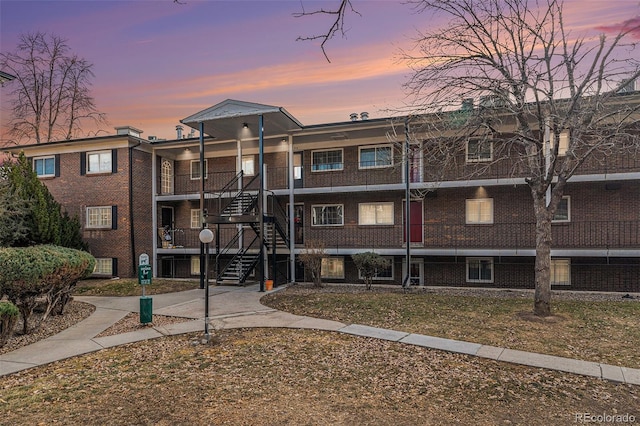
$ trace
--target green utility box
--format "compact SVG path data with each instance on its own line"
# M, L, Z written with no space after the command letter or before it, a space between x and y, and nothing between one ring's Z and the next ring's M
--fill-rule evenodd
M152 322L152 298L147 296L142 296L140 299L140 323L147 324Z

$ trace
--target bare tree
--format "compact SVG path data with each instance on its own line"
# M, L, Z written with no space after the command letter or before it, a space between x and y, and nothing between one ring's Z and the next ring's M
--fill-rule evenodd
M92 64L72 53L65 40L55 35L38 32L34 34L22 35L15 51L0 54L0 66L17 77L12 85L11 98L12 115L9 128L10 143L19 143L27 139L38 143L56 140L68 140L81 135L83 122L91 121L95 124L105 124L105 115L97 110L89 89L93 76Z
M326 15L332 18L332 24L325 33L308 36L299 36L296 41L322 40L321 45L321 49L327 61L331 62L325 48L326 43L336 35L339 33L344 37L346 33L344 24L345 22L345 14L349 11L358 15L360 15L353 7L351 0L341 0L337 2L337 7L333 9L326 9L322 8L311 11L307 11L304 9L304 5L301 1L302 12L296 13L295 12L294 17L302 17L316 15Z
M581 166L605 161L611 155L640 154L640 139L637 134L640 99L638 92L625 93L625 89L639 76L639 63L634 43L626 42L639 25L625 25L620 32L611 37L604 35L591 39L570 34L563 21L563 3L559 0L415 0L414 5L421 12L431 12L449 18L445 26L420 33L417 43L419 53L404 52L404 57L413 67L414 73L407 85L415 100L410 109L417 116L412 119L413 137L424 140L424 160L432 180L441 180L447 172L456 180L502 167L513 177L523 178L530 190L535 218L536 245L534 313L540 317L551 314L551 266L552 221L569 180ZM478 161L469 164L470 155Z
M300 252L299 257L300 261L304 264L305 268L310 272L315 287L322 287L322 278L321 274L322 268L322 261L326 256L325 243L321 240L310 240L305 244L305 248Z

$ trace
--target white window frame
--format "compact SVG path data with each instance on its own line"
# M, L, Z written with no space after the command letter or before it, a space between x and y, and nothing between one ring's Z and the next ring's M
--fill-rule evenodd
M192 255L190 259L190 275L200 275L200 256L198 255Z
M395 220L394 215L394 202L381 202L377 203L358 203L358 221L359 225L366 226L373 226L394 225ZM363 209L365 206L384 207L390 207L391 212L390 221L382 222L378 221L378 212L377 207L374 214L375 216L373 223L366 223L363 219ZM385 218L383 217L381 220Z
M190 228L193 229L199 229L202 227L202 223L200 222L201 218L201 213L200 209L191 209L190 212Z
M241 171L242 169L244 175L247 176L254 176L255 174L255 155L243 155L241 158Z
M384 258L389 260L390 262L390 269L391 275L388 277L378 277L377 274L372 277L372 280L385 281L393 280L395 276L394 264L394 260L393 256L383 256ZM358 275L359 279L363 280L364 278L362 275L360 270L358 270Z
M174 190L173 161L165 158L161 160L161 194L173 194Z
M471 163L488 162L493 160L493 141L489 139L470 139L466 142L465 151L465 159L467 163ZM489 143L489 158L480 157L476 151L477 158L470 158L469 144L473 142L482 143Z
M489 257L466 257L466 282L471 283L493 283L494 281L495 270L494 267L494 262L493 258ZM490 266L491 277L488 279L484 279L480 277L481 273L481 270L478 270L478 274L479 278L477 279L470 277L470 267L472 262L480 262L479 265L482 265L482 262L487 262Z
M312 205L311 208L312 222L312 226L317 227L344 226L344 204L324 204L322 205ZM340 209L341 223L327 224L317 223L318 216L316 214L316 208L326 208L328 207L336 207Z
M556 219L556 216L558 212L556 208L556 211L552 219L552 223L567 223L571 222L571 198L569 195L565 195L560 202L562 202L566 199L567 207L567 218L565 219ZM560 205L559 203L558 208Z
M341 147L337 149L333 149L313 150L311 153L311 171L314 172L340 171L344 170L344 151ZM319 153L322 152L340 152L340 159L339 168L317 169L318 163L314 162L315 153ZM319 163L322 164L337 164L339 163Z
M88 174L113 173L113 158L111 150L105 150L103 151L94 151L86 153L86 173ZM92 169L91 164L91 158L97 156L98 158L98 165L97 169ZM103 161L103 156L108 157L108 161L106 161L106 157Z
M383 144L385 145L380 145L360 146L358 149L358 165L359 169L368 169L385 168L392 167L394 163L393 156L393 146L390 144ZM365 165L366 162L363 162L361 158L362 152L364 150L370 150L373 149L375 158L372 165ZM389 151L388 162L387 164L378 164L379 161L378 156L378 149L384 149Z
M344 257L323 257L321 265L321 279L345 279L345 270Z
M113 258L96 258L95 266L92 275L96 275L113 276Z
M113 211L112 206L87 206L86 209L86 229L111 229L113 225ZM100 218L108 216L109 220L108 224L102 222L101 218L99 223L92 223L91 217L93 212L96 212L96 217ZM104 212L109 212L106 216Z
M471 225L494 224L494 202L493 198L477 198L475 199L465 199L465 223ZM485 203L489 203L490 213L488 219L482 219L482 205Z
M56 166L55 155L47 156L34 157L32 161L32 167L37 176L41 178L48 177L54 177L56 173ZM46 173L46 164L47 160L53 160L53 173ZM44 173L40 174L36 166L36 161L42 161L44 167L43 172Z
M193 180L200 180L199 173L200 175L200 160L191 160L190 163L190 179ZM208 161L206 158L204 161L205 177L205 179L208 179ZM194 177L194 164L196 163L198 164L197 171L197 175L198 176Z
M571 262L569 258L555 258L551 259L550 272L551 281L551 285L571 286ZM566 276L566 281L558 281L557 278L558 275Z

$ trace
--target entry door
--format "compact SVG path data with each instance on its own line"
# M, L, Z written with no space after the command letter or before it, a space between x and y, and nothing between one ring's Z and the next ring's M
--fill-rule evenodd
M174 212L173 207L163 207L165 206L161 207L161 227L168 227L168 229L173 229L174 217Z
M422 200L414 200L410 202L410 232L409 230L411 244L423 244L423 204ZM403 242L407 243L406 242L406 220L404 220L405 213L405 209L403 204L403 225L405 230Z
M410 265L411 265L410 272L410 279L411 285L424 285L424 264L422 259L412 259ZM406 275L406 258L403 261L403 279Z
M300 245L304 244L304 204L295 204L293 211L294 219L293 217L294 223L294 243Z

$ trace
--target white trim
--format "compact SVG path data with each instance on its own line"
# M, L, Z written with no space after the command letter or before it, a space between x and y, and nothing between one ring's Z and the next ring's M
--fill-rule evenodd
M113 206L87 206L85 210L85 220L86 218L85 227L87 229L111 229L113 226ZM95 225L91 225L89 220L90 216L90 211L97 209L107 209L109 213L109 217L110 221L108 225L107 224ZM103 214L100 210L97 214Z
M467 257L465 263L466 278L466 282L471 283L493 283L495 274L494 265L494 259L491 257ZM471 279L469 275L470 270L469 267L470 261L477 261L481 262L484 261L488 261L490 266L491 275L491 279L484 279L480 278L476 279Z
M394 202L367 202L363 203L358 203L358 225L363 226L383 226L394 225L395 221ZM362 223L362 206L391 206L391 221L386 223L378 223L376 214L376 223Z
M56 159L55 155L46 155L48 156L43 156L33 157L32 160L32 168L36 174L39 178L54 177L55 177L56 173ZM44 173L42 174L38 174L35 163L39 160L44 160L46 166L46 160L49 160L47 159L52 159L54 164L54 168L53 173L49 174Z
M551 281L551 285L562 286L571 286L571 260L568 258L552 258L550 267ZM566 276L567 274L567 282L554 282L554 273L555 269L562 266L563 267L567 266Z
M98 151L90 151L86 153L86 167L85 174L94 174L113 173L113 154L112 150L100 150ZM97 155L98 157L98 170L92 170L90 167L91 164L90 157ZM108 154L109 158L108 168L104 169L102 167L102 163L101 158L103 154Z
M394 257L392 256L382 256L386 259L390 261L391 276L389 277L379 277L376 275L372 277L372 280L377 281L390 281L395 279L395 266ZM360 270L358 268L358 278L363 281L364 277L362 275Z
M312 150L311 153L311 173L318 172L323 172L340 171L344 170L344 148L334 148L330 149ZM316 170L314 166L316 165L314 162L314 153L319 152L331 152L333 151L340 151L341 155L340 168L336 168ZM337 164L335 163L325 163L328 164Z
M555 219L555 215L558 213L556 208L556 212L554 214L554 218L552 218L552 223L567 223L571 222L571 197L568 195L564 195L561 201L562 201L566 199L567 201L567 219Z
M316 227L329 227L344 226L344 204L317 204L315 205L311 205L311 226ZM316 216L314 212L316 207L340 207L341 211L341 223L337 224L318 224L314 223Z
M465 199L465 224L470 225L485 225L494 223L494 202L493 198L475 198L471 199ZM487 220L482 220L481 213L482 208L481 206L481 202L488 202L490 207L490 218ZM469 214L473 212L473 216L470 221ZM475 210L471 211L472 204L475 204L474 209Z
M466 141L465 148L465 163L473 163L488 162L493 160L493 141L489 139L479 139L471 138ZM469 159L469 142L476 142L481 143L485 142L485 141L489 143L489 158L477 158Z
M358 169L363 170L376 169L393 167L394 163L393 152L393 144L382 144L378 145L374 145L358 146ZM363 149L374 149L374 153L375 157L373 165L363 166L363 162L361 160L361 153ZM389 156L390 164L377 165L378 160L377 156L377 152L379 148L389 148Z
M194 173L193 166L194 163L198 163L198 175L200 172L200 168L199 164L201 160L198 159L194 160L190 160L190 180L200 180L200 177L195 177L194 179L193 171ZM208 159L206 158L205 157L204 162L205 175L204 178L205 180L208 179Z
M325 257L322 259L321 272L321 278L324 279L344 279L345 277L345 266L344 257L339 256L341 257ZM323 274L323 269L325 262L325 261L333 263L336 262L342 263L341 264L342 273L341 276L328 276Z

